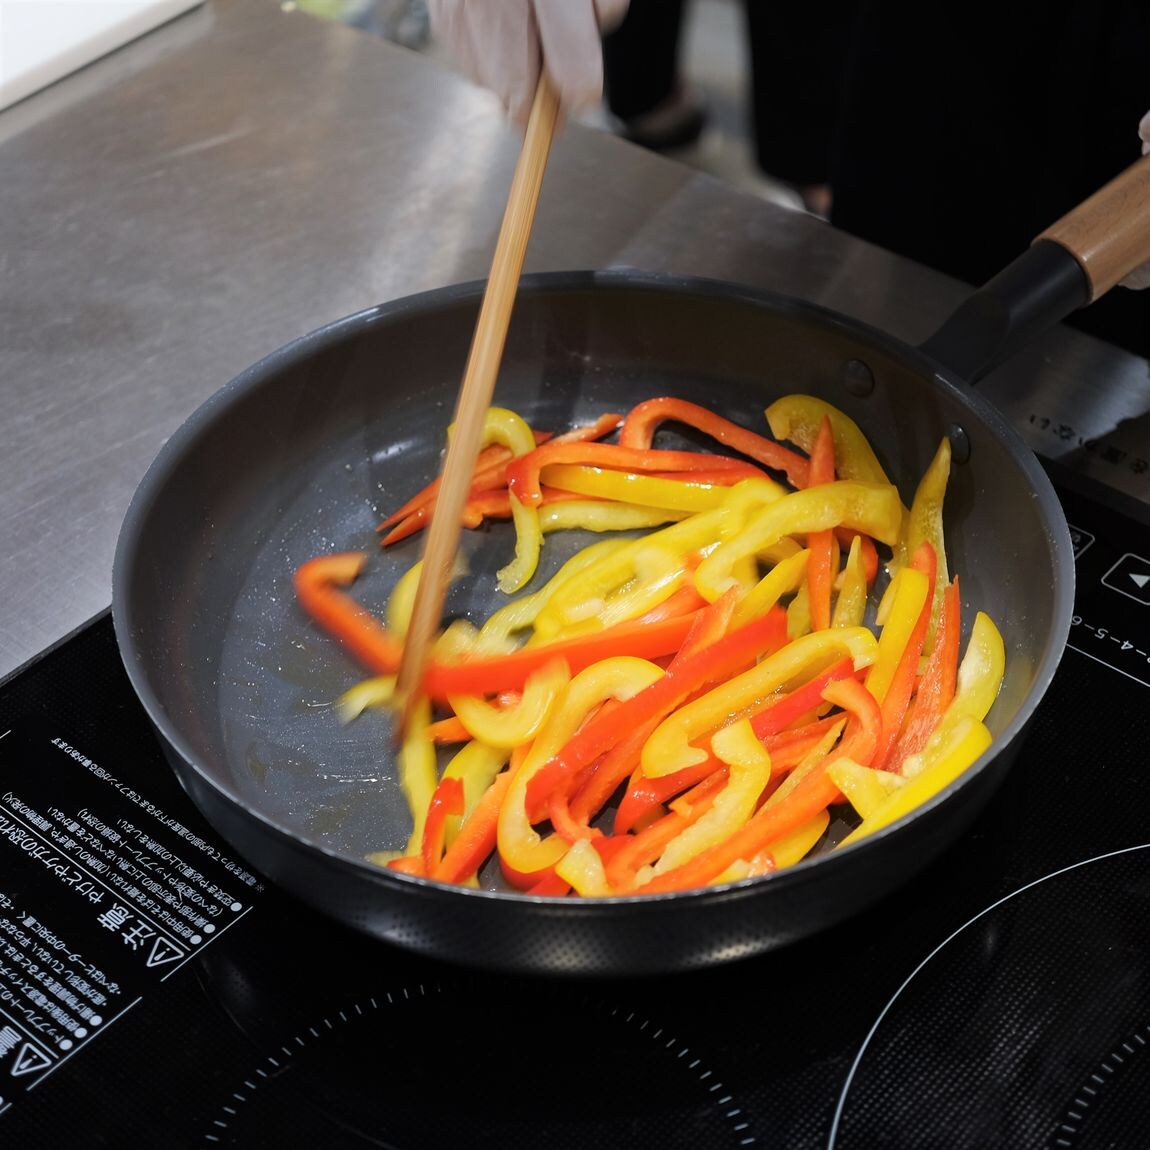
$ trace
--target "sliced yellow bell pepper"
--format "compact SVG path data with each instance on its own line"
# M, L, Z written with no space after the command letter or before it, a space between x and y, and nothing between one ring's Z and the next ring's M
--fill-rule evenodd
M435 746L427 731L431 716L430 704L426 698L418 698L413 705L406 736L398 752L399 782L412 816L413 828L405 853L411 855L420 853L428 808L438 782Z
M527 787L533 777L567 742L591 712L608 698L626 699L663 676L663 671L652 662L622 655L597 662L575 676L552 709L550 716L514 775L499 814L497 842L501 859L518 871L529 874L554 866L566 852L569 844L556 835L542 836L532 826L526 810Z
M556 634L568 624L595 614L614 592L630 587L640 574L640 557L654 549L684 558L690 553L714 545L719 539L722 526L730 514L724 506L713 511L700 513L640 539L631 541L593 567L583 570L556 589L547 605L536 617L535 625L538 635Z
M771 758L745 719L717 732L711 739L711 749L719 759L729 765L728 782L705 813L694 823L686 827L667 844L648 877L662 873L687 861L732 833L745 823L754 812L757 800L771 778Z
M549 504L538 511L540 527L544 534L562 530L583 530L595 532L624 531L650 528L679 521L686 517L687 512L667 510L660 507L577 500Z
M627 544L627 540L610 539L596 542L582 549L572 556L540 590L510 603L499 609L486 620L479 632L479 649L506 650L514 633L532 626L537 616L557 589L580 572L592 567Z
M417 561L398 580L387 602L386 615L387 627L396 638L402 639L406 636L412 613L422 567L422 561Z
M982 723L964 714L951 726L944 739L922 753L925 766L877 807L839 846L844 846L862 839L910 813L954 781L988 748L992 740L989 730Z
M448 763L443 772L443 778L457 778L462 781L464 790L464 808L462 819L453 815L454 827L449 822L449 828L453 831L457 829L459 823L469 815L510 757L507 749L488 745L478 740L472 740L461 748Z
M798 588L797 593L787 608L787 636L792 640L810 632L812 628L812 622L809 589L808 582L804 580L803 584Z
M513 495L511 499L512 516L516 534L515 559L497 573L498 588L508 594L520 589L530 580L537 566L542 537L537 509L523 507ZM490 407L486 413L480 449L496 444L507 447L515 458L524 455L537 447L534 434L529 426L518 414L506 408ZM454 428L453 424L449 429L449 437Z
M943 437L936 453L918 485L905 523L904 534L905 555L912 556L923 541L929 542L936 552L937 574L924 652L929 653L942 608L942 603L949 580L944 537L943 508L951 466L951 446L948 438Z
M873 814L886 799L905 784L905 779L893 772L866 767L848 758L843 757L838 759L827 768L827 774L863 819Z
M510 494L510 504L515 532L515 545L514 560L497 572L497 587L506 594L511 594L525 586L530 580L537 569L543 536L538 508L523 505L515 495Z
M877 656L867 674L865 685L878 702L882 702L890 685L911 633L921 614L929 592L927 576L914 568L906 567L897 573L892 583L890 607L880 633Z
M807 563L810 555L809 549L803 549L777 563L737 604L732 619L732 627L767 613L779 600L782 596L796 591L805 581Z
M814 847L825 832L830 820L829 812L823 811L799 827L775 840L771 846L770 851L775 869L781 869L801 861Z
M840 526L847 527L889 544L897 540L901 531L902 507L897 490L891 486L849 481L838 481L789 494L752 514L737 533L710 552L697 569L695 578L700 594L712 601L728 587L733 565L748 555L758 554L787 536L807 534Z
M382 707L389 703L394 695L396 675L374 677L360 682L346 691L337 699L335 704L342 722L347 723L358 717L365 709Z
M890 481L874 453L865 435L854 421L842 411L817 397L799 394L786 396L772 403L764 413L775 439L791 441L809 454L815 442L824 417L830 420L835 450L835 471L840 477L870 483L889 485Z
M649 777L660 777L704 761L708 755L691 743L739 718L748 716L776 691L846 655L851 656L856 670L868 666L877 654L878 642L868 629L860 627L821 631L804 636L790 643L758 664L681 707L656 728L641 751L642 772Z
M629 504L693 513L714 509L722 503L729 489L714 484L691 482L689 472L680 480L610 470L597 467L554 463L542 469L541 478L543 484L563 490Z
M581 839L572 845L555 867L556 874L570 884L575 893L583 897L607 897L615 893L610 887L600 855L589 840Z
M1005 647L1001 634L991 618L980 610L976 615L966 649L957 673L955 694L942 721L952 712L968 716L981 721L987 716L999 692L1005 671Z
M529 425L515 412L509 409L492 406L485 413L484 426L480 443L480 450L495 444L499 444L509 449L515 458L534 450L537 445L534 434ZM454 432L455 425L451 424L448 429L449 438Z
M830 625L835 628L862 625L866 612L868 588L862 556L861 537L856 535L852 540L840 579Z
M500 708L475 695L449 695L449 705L472 737L494 747L509 749L533 739L543 725L556 701L570 680L570 673L564 660L554 660L528 676L519 702L512 706Z

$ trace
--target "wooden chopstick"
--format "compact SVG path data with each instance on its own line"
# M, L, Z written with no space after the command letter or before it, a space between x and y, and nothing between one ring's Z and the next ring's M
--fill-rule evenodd
M558 96L544 71L538 84L511 186L462 382L438 493L424 549L422 567L396 683L398 719L392 733L398 741L405 737L419 691L430 645L441 620L443 604L461 531L461 519L478 453L486 411L490 405L558 113Z

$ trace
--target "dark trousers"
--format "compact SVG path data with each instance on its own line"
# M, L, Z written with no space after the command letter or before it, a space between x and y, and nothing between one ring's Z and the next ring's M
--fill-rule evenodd
M1150 107L1150 0L969 0L928 4L903 0L744 1L751 66L750 100L758 161L765 173L797 185L829 182L833 189L832 224L846 231L973 284L982 283L1018 255L1045 227L1140 156L1137 122ZM679 73L679 40L685 0L631 0L628 17L604 43L605 83L609 108L624 119L647 111L672 91ZM1150 358L1150 293L1118 289L1071 319L1072 324Z

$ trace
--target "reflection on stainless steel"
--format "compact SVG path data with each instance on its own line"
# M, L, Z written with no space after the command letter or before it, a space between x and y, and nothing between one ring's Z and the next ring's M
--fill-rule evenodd
M262 354L327 321L385 300L485 275L519 142L491 98L424 58L351 29L283 10L268 0L209 3L0 115L0 374L6 406L0 439L0 675L28 659L108 605L114 540L132 492L163 440L212 392ZM528 271L623 266L736 280L817 301L917 342L929 334L967 290L964 286L852 239L811 217L786 211L593 130L571 126L556 143L527 260ZM1150 485L1135 465L1150 452L1150 379L1145 362L1068 331L1055 333L985 381L984 388L1021 426L1033 445L1149 499Z

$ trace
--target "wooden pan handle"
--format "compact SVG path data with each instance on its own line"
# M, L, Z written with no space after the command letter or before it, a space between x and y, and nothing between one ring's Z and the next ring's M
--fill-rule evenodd
M1092 302L1107 292L1131 271L1150 260L1150 154L1143 157L1043 232L1037 239L1056 242L1068 250L1082 268L1090 284Z

